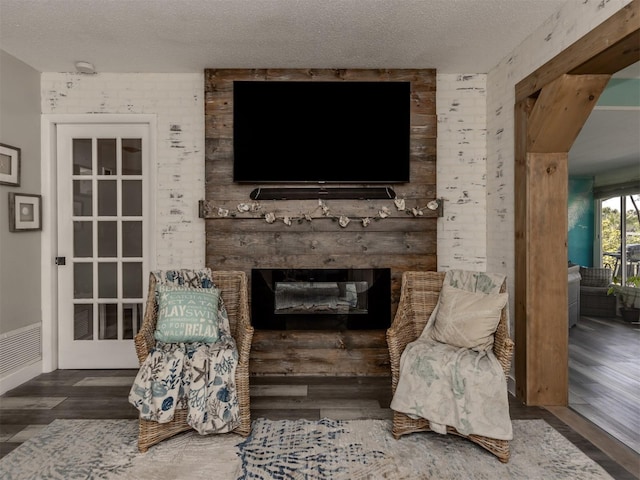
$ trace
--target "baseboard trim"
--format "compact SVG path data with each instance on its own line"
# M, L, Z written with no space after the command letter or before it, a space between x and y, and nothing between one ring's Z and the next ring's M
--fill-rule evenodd
M9 374L4 377L0 378L0 395L1 395L21 385L42 373L42 361L40 360L25 366Z
M638 453L625 444L621 442L579 413L576 412L569 407L557 406L547 406L543 407L590 442L636 477L640 474L640 469L638 463Z

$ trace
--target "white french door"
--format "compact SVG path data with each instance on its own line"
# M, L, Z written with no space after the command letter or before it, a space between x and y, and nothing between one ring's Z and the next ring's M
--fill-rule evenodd
M59 125L57 131L57 145L58 251L56 259L58 276L58 367L64 369L115 368L134 368L138 366L133 339L141 324L149 269L147 256L149 241L149 126L139 124L86 124L82 125Z

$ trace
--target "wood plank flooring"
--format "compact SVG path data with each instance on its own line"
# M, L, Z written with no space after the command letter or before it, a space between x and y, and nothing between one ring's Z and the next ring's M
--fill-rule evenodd
M580 414L640 454L640 325L627 323L617 317L612 318L584 317L569 331L569 407Z
M37 377L0 397L0 456L4 456L55 419L136 419L137 411L126 401L136 370L58 370ZM324 417L337 419L390 418L391 384L389 377L290 377L258 376L251 379L252 418L263 417L272 419L295 418L318 419ZM512 397L510 401L511 419L543 419L609 472L616 479L627 480L640 478L640 456L592 424L589 430L579 423L584 419L564 408L551 412L544 408L525 406Z

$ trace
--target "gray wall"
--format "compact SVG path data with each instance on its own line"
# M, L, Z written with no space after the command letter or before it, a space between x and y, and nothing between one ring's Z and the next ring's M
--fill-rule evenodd
M21 149L21 171L19 188L0 184L0 334L12 331L25 326L41 322L41 290L40 281L41 259L40 249L42 233L38 231L19 232L11 233L8 228L8 192L35 194L41 194L40 113L40 73L0 49L0 143L7 144Z
M598 174L594 178L594 186L599 186L597 187L612 185L628 183L635 181L640 181L640 163L636 166L617 170L610 172Z

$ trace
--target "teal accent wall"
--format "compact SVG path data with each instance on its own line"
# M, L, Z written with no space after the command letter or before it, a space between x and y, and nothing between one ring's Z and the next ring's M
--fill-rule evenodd
M629 107L633 106L637 107L640 106L640 79L630 78L611 78L601 95L596 106L618 106Z
M593 177L570 177L568 188L568 261L584 266L593 266L594 212L593 181Z

